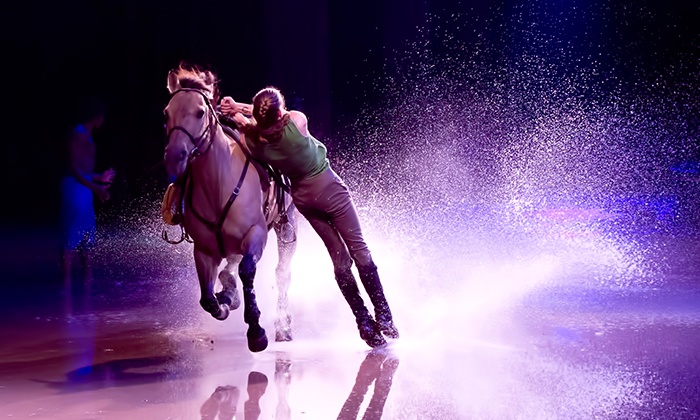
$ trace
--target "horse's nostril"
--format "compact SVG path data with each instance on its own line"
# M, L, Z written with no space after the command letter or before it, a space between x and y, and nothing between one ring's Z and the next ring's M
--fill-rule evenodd
M186 160L187 156L187 151L185 150L179 150L181 151L170 149L166 149L164 157L165 160L173 163L180 162Z

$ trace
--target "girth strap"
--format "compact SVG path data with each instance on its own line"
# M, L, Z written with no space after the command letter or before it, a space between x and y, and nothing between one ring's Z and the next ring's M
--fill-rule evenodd
M192 202L192 197L194 189L194 176L189 172L189 187L186 194L189 207L196 218L202 223L207 226L210 230L214 232L217 240L217 245L222 258L226 258L226 254L223 239L223 233L222 228L228 213L233 203L238 196L248 170L250 162L250 158L247 157L240 177L237 184L224 207L216 223L216 224L206 219L197 212Z
M247 157L244 166L242 173L240 177L237 185L230 196L226 204L218 221L215 231L218 245L221 256L224 258L226 257L224 245L223 240L223 226L228 213L233 203L240 193L240 189L245 178L250 162L250 158Z

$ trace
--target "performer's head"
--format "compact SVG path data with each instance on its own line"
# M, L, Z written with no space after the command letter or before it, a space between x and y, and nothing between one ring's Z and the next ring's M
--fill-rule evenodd
M104 121L106 108L104 102L96 96L92 95L83 98L78 109L78 119L81 124L90 124L94 128L99 128Z
M253 99L253 115L259 127L263 130L272 126L280 119L282 112L285 108L285 100L279 89L272 87L266 87L258 92Z

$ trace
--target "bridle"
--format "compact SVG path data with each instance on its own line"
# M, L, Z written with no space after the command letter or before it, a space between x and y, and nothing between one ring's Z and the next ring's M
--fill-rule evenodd
M195 147L188 153L185 172L179 176L174 180L174 184L180 186L181 191L185 192L185 185L189 174L191 161L197 157L206 154L212 146L213 142L213 136L215 132L212 128L212 124L216 125L220 124L209 99L202 90L193 88L181 88L172 92L170 102L176 94L183 92L196 92L202 96L209 112L209 120L207 125L199 136L196 139L187 129L182 126L176 125L166 132L165 144L168 144L172 135L177 131L183 132ZM184 241L192 243L191 239L185 230L182 220L182 213L183 197L181 197L175 217L180 221L176 223L181 227L181 233L180 238L173 240L169 238L165 227L164 226L161 235L164 240L171 244L178 244ZM208 133L208 145L204 151L200 153L200 147L205 140ZM167 113L165 113L166 121L167 126Z
M234 136L234 140L238 143L246 157L242 172L235 187L216 221L207 220L196 211L192 202L192 194L194 181L191 170L191 163L194 159L207 153L212 147L217 126L223 128L209 99L205 93L198 89L190 88L181 88L172 93L171 98L181 92L195 92L203 96L209 112L209 120L201 135L196 138L182 126L173 126L167 133L167 143L175 131L181 131L187 136L194 146L187 157L187 164L184 172L175 180L175 184L179 184L182 192L182 198L188 205L194 216L211 231L215 234L219 251L222 258L226 256L224 244L223 226L229 211L233 203L238 196L252 159L248 151L243 146L238 138ZM189 239L182 222L181 224L182 236L179 241L172 241L167 238L167 233L163 230L163 239L172 244L178 243ZM209 140L205 150L200 152L202 142ZM190 184L188 189L188 179Z
M185 128L178 125L173 127L167 132L166 143L169 143L171 137L174 132L179 131L183 132L188 138L190 140L194 147L189 153L187 157L188 163L194 158L202 155L209 151L213 142L213 136L215 132L212 128L212 125L216 126L220 124L210 100L202 90L191 88L182 88L175 91L171 94L171 101L174 96L182 92L195 92L199 94L203 97L208 109L208 123L201 134L196 138ZM201 145L208 133L208 144L206 148L203 152L200 152L202 144Z

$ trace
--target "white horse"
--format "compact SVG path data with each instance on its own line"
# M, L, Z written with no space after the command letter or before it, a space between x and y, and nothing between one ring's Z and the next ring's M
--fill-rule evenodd
M287 293L291 278L291 260L296 248L296 237L287 240L284 228L296 230L297 216L291 198L277 188L257 162L253 161L238 132L231 130L229 137L219 121L214 107L218 98L216 78L211 72L181 67L169 73L167 86L172 98L165 109L167 140L164 159L167 173L176 180L170 188L178 192L173 194L182 205L182 216L177 223L181 223L194 244L194 258L201 291L200 305L216 319L223 320L240 305L236 283L238 279L242 283L244 303L244 321L248 324L247 337L249 349L254 352L265 350L268 343L265 331L259 324L260 313L256 301L254 286L256 266L266 246L269 230L274 226L278 240L279 259L276 271L278 297L276 325L276 341L291 341L291 318L288 311ZM214 292L218 268L224 258L228 263L218 275L222 288L219 293ZM288 206L279 206L274 200L283 197Z

